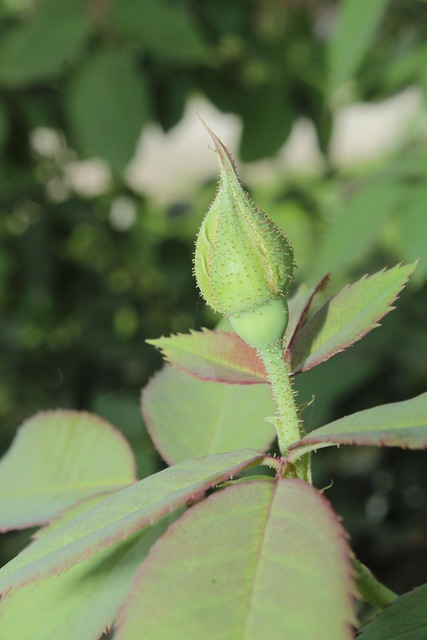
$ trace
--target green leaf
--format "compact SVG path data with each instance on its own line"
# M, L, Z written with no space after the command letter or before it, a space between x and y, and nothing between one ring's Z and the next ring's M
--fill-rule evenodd
M160 349L165 359L181 371L202 380L238 384L267 383L264 366L255 349L251 347L236 334L202 329L202 331L192 331L188 334L182 334L146 341Z
M0 570L0 592L5 592L28 583L40 580L67 569L77 562L90 557L95 552L119 540L123 540L149 524L153 524L165 515L207 489L252 465L260 463L265 456L254 450L246 449L229 453L213 455L187 461L162 471L116 493L103 501L88 512L37 540L23 551Z
M131 449L122 435L107 422L89 413L70 411L53 411L38 414L24 423L19 430L10 449L0 462L0 530L28 527L46 522L79 500L91 495L121 488L135 481L135 463Z
M138 474L138 478L141 479L157 472L161 467L159 457L155 450L151 439L143 424L140 407L139 399L135 395L124 392L109 392L97 394L93 400L92 409L96 414L112 423L116 427L121 430L130 444L134 453L137 465Z
M405 401L387 404L369 409L344 417L315 430L290 447L293 451L290 459L295 459L307 452L316 449L344 444L349 444L367 446L378 446L399 447L411 449L427 449L427 392L414 398Z
M184 116L188 96L193 93L194 89L191 76L188 74L188 70L184 67L182 71L178 70L172 65L168 65L168 71L163 67L161 81L158 90L162 98L156 105L157 109L156 115L161 126L164 132L168 132L179 123Z
M381 80L381 86L387 89L387 93L396 93L400 91L405 87L415 84L421 78L422 78L426 68L427 58L427 48L424 44L414 42L410 43L408 42L400 47L396 47L395 51L387 60L386 64L382 67Z
M24 85L63 72L74 60L82 49L90 30L90 24L87 18L87 3L83 0L63 0L59 3L55 0L44 0L33 7L33 15L28 17L26 22L10 30L4 38L0 50L0 83L7 85Z
M424 640L427 636L427 583L416 588L412 591L401 596L388 607L374 618L362 631L357 640Z
M365 357L362 349L339 354L326 362L320 367L316 367L294 378L294 387L298 395L298 404L308 407L304 412L304 427L307 433L327 423L336 407L341 405L342 399L353 393L355 389L363 387L376 373L377 359Z
M346 81L352 77L357 70L359 65L375 38L376 34L387 8L388 0L343 0L340 4L335 29L330 41L329 52L329 63L330 73L329 92L330 96Z
M291 347L291 367L294 372L306 371L323 362L335 354L347 348L359 340L370 331L379 325L379 321L395 307L391 306L415 269L417 264L410 265L398 265L388 270L383 270L371 276L365 276L355 283L345 287L336 295L331 298L312 316L296 335Z
M141 2L137 0L114 0L110 10L109 17L112 25L130 36L140 45L157 57L173 64L186 63L196 63L204 61L207 55L207 47L191 16L185 5L177 6L164 0L145 0Z
M116 171L122 171L133 156L142 129L149 117L149 105L148 90L143 72L138 68L136 62L130 54L123 50L115 49L99 51L83 65L70 90L68 107L71 124L84 151L88 154L103 157Z
M104 630L111 627L121 605L131 586L132 581L140 564L157 538L162 535L171 521L171 517L166 517L142 533L138 532L125 541L119 541L89 559L85 560L58 576L53 576L37 584L29 584L1 598L0 607L0 636L9 640L50 640L57 638L68 640L99 638ZM55 528L62 526L100 501L99 496L96 500L91 499L71 509L55 523ZM46 535L53 528L49 526L37 533L37 537Z
M2 149L6 142L9 132L9 120L8 113L4 104L2 100L0 103L0 153Z
M268 385L246 386L210 383L193 379L167 365L150 382L143 392L142 399L143 415L149 431L158 451L169 464L178 462L197 456L228 451L247 446L265 450L275 437L274 428L263 419L274 413L274 408L270 395L270 389Z
M339 217L329 224L321 240L319 254L313 265L314 274L321 277L326 273L347 269L356 263L360 264L360 260L375 246L380 232L400 201L406 194L401 185L397 184L374 182L365 186L349 200L343 200Z
M315 295L321 291L326 287L330 277L326 274L318 283L314 288L309 287L305 284L301 284L295 294L288 300L289 320L283 340L284 345L289 350L298 331L306 318Z
M279 78L271 78L257 86L247 89L242 97L242 111L243 129L240 147L240 154L242 161L250 162L275 155L280 149L289 135L293 124L293 115L290 108L288 92L283 79L285 74L281 74Z
M413 281L422 284L427 279L427 217L426 213L427 191L427 186L424 185L417 188L411 185L410 192L410 197L397 221L399 229L398 238L398 243L400 246L400 254L405 260L412 261L420 258L419 265L414 275Z
M277 482L248 482L227 488L195 506L170 528L157 544L141 567L130 598L119 618L114 640L134 640L143 628L143 640L200 640L254 640L259 638L305 640L322 637L331 640L346 640L352 637L350 626L353 619L351 599L352 585L349 551L341 525L325 498L310 485L295 480L281 480Z

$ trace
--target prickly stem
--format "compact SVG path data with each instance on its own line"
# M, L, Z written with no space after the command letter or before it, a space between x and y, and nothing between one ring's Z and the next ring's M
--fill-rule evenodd
M301 438L304 434L303 424L299 417L296 399L296 393L292 385L292 379L289 373L287 364L284 359L282 340L275 343L257 349L259 355L263 360L271 387L272 396L276 406L277 412L274 422L278 436L278 444L282 456L286 457L289 446ZM305 457L296 463L296 475L302 479L311 482L310 463L309 457Z

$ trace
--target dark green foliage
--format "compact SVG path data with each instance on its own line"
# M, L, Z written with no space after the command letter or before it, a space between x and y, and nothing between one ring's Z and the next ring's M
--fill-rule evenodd
M75 79L70 89L68 108L71 127L83 150L90 155L102 157L117 171L123 170L133 156L140 132L150 115L148 90L144 77L137 67L135 60L124 51L119 49L104 49L87 61Z
M143 339L215 323L199 301L191 273L192 241L208 200L204 188L191 200L160 207L124 185L123 170L135 151L141 129L152 121L168 131L181 120L187 98L201 92L223 111L241 117L240 157L248 162L276 155L298 117L306 117L313 124L327 168L312 178L279 177L269 190L257 186L250 195L286 230L294 246L299 267L295 279L313 284L329 270L336 269L331 289L389 264L422 258L396 313L385 319L384 327L352 350L297 380L301 401L316 400L303 414L310 429L356 410L417 395L426 389L427 312L426 308L427 242L426 143L418 128L396 152L375 165L345 172L331 167L330 138L337 103L363 100L374 102L416 85L427 95L425 2L359 2L379 14L360 22L347 24L345 47L335 45L334 78L330 74L333 8L344 3L253 0L114 0L108 3L79 0L36 0L30 3L5 1L0 8L0 446L4 452L18 423L40 409L62 407L94 410L122 429L135 448L140 478L160 468L160 462L142 426L136 407L138 394L161 360ZM424 459L394 452L360 452L353 468L342 449L332 464L317 462L318 485L329 485L331 470L345 489L332 488L328 494L344 517L358 553L399 592L425 580L427 556L423 539L427 512L427 481ZM64 166L94 155L106 160L114 175L102 195L86 198L69 187ZM30 141L37 126L56 130L60 144L54 153L43 155ZM115 226L110 207L124 195L136 212L135 221L122 231ZM1 562L14 555L22 539L8 534L1 548ZM385 507L372 527L372 503ZM362 488L351 502L356 474ZM392 468L397 470L393 486L387 484ZM201 132L201 149L208 144Z

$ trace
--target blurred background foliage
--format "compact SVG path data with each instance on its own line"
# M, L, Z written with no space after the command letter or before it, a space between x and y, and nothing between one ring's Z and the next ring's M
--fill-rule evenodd
M44 408L67 407L97 411L123 430L136 449L141 477L155 471L161 464L144 429L139 409L139 391L160 364L160 356L144 343L145 338L214 324L216 320L199 301L191 271L194 235L214 193L214 178L194 186L187 196L169 197L167 202L133 187L127 172L142 133L155 124L172 136L181 124L189 100L202 95L220 112L235 115L242 134L235 153L248 169L246 184L256 202L286 230L297 251L297 281L315 282L332 271L331 291L356 278L400 261L420 260L414 279L383 326L357 346L297 380L301 400L317 397L305 414L309 429L349 412L385 402L408 398L427 389L427 106L427 4L424 0L39 0L0 0L0 325L1 329L0 446L4 452L21 420ZM423 453L348 449L323 453L316 464L319 485L335 484L327 493L343 517L357 551L392 587L403 590L427 579L427 472ZM419 108L399 134L389 131L395 143L383 155L350 166L337 160L334 138L342 110L358 103L377 104L409 90L418 96ZM314 128L320 158L314 170L285 173L274 162L267 181L249 179L266 158L277 158L302 117ZM96 190L76 186L76 174L99 172ZM23 542L19 536L7 536L1 552L3 561ZM199 127L200 155L206 154L207 138ZM372 132L360 129L360 139L368 144Z

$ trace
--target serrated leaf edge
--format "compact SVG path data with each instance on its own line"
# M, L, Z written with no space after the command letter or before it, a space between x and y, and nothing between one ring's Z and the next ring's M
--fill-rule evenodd
M207 375L203 375L197 374L192 370L176 363L169 357L167 352L168 348L158 344L161 340L171 340L175 337L187 339L190 336L198 337L198 334L211 335L222 335L233 338L241 349L252 357L256 354L255 348L251 347L235 333L218 330L212 330L202 327L200 331L190 329L189 333L177 333L170 336L162 336L157 339L150 339L145 341L152 345L162 353L164 360L180 371L194 378L204 381L209 381L226 384L250 385L253 384L264 384L268 383L267 376L263 377L246 368L242 368L240 371L248 376L251 376L251 380L244 381L236 380L222 380L216 377L211 377ZM220 366L227 366L231 372L235 369L239 371L232 363L223 365L225 364L220 360L215 358L214 353L209 361L194 351L194 355L209 364L216 363ZM185 350L175 346L172 348L185 352ZM262 362L260 359L260 369L262 369Z
M418 260L410 265L405 265L401 262L390 268L385 267L381 270L373 274L365 274L355 282L346 285L336 294L330 297L314 315L309 318L304 326L306 326L315 315L321 313L324 308L333 300L337 300L349 289L368 279L393 270L398 269L403 266L414 266L402 283L395 296L391 299L387 308L373 319L371 326L356 334L355 338L350 341L342 343L337 349L318 360L312 361L308 367L304 367L304 361L293 365L293 373L298 374L310 370L328 360L335 355L344 351L353 345L374 329L381 326L380 320L385 317L389 313L396 308L392 303L399 299L399 295L408 282L418 263ZM292 350L289 358L292 360ZM306 360L313 354L309 354L305 360Z

